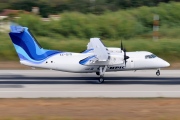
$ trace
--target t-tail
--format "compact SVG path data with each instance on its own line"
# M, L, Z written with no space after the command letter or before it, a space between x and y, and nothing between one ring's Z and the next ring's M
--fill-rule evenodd
M31 33L27 27L17 26L11 26L10 29L11 30L9 34L14 46L17 53L19 57L20 61L24 61L33 63L38 64L43 62L50 57L61 52L62 51L50 50L43 49L35 38Z

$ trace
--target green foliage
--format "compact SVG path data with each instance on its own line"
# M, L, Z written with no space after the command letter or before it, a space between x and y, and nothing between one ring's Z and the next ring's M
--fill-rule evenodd
M128 38L132 37L137 34L141 33L143 29L142 28L141 23L137 22L135 18L130 16L131 15L125 15L128 17L123 17L124 11L121 15L121 11L119 15L119 13L115 13L116 15L115 16L110 13L104 15L98 16L90 14L87 15L79 13L65 13L61 15L61 19L59 21L43 22L41 20L38 16L28 15L21 15L21 18L16 21L18 23L23 26L27 26L28 27L34 32L38 35L43 36L50 36L53 34L59 34L65 37L69 37L73 36L79 38L102 37L100 38Z
M165 3L160 4L158 8L156 9L156 13L160 15L161 24L163 25L167 25L169 27L176 27L180 26L180 13L179 15L180 8L180 4L175 2L171 2L170 4L163 4Z
M153 16L156 14L158 14L160 18L160 37L171 37L175 36L176 38L180 37L179 31L180 21L180 14L177 13L180 11L180 3L172 2L168 4L161 3L158 7L148 7L144 6L136 9L124 10L119 11L115 12L107 12L101 15L88 14L84 14L76 12L66 12L62 14L60 20L56 21L43 22L39 16L31 15L32 14L26 15L21 15L21 18L16 21L20 25L29 27L36 35L41 36L53 37L80 38L85 38L89 39L91 37L99 37L103 39L128 39L134 37L144 37L144 36L152 38Z
M54 14L59 13L65 11L75 11L83 13L90 13L97 14L101 14L107 11L115 11L123 9L134 8L142 6L156 6L161 2L167 3L170 1L175 1L179 2L180 0L0 0L0 11L1 11L6 8L10 9L14 9L30 11L32 7L39 7L40 9L40 15L44 17L48 17L49 14Z

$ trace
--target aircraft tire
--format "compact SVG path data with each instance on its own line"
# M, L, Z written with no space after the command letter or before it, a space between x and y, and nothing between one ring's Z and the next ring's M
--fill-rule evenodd
M156 73L157 76L160 76L160 72L159 69Z
M100 83L100 84L104 82L104 78L103 77L99 77L98 83Z

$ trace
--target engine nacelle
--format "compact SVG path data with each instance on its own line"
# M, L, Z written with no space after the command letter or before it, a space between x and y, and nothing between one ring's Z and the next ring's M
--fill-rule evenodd
M107 47L107 49L109 52L110 53L120 53L124 51L121 51L121 48L109 47Z
M124 62L123 54L118 55L116 54L117 55L110 54L109 59L109 65L123 64Z

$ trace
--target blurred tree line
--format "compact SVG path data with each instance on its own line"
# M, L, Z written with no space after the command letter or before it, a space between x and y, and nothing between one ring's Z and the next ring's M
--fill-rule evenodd
M4 9L15 9L22 10L31 11L32 7L39 7L40 9L40 14L42 17L46 17L50 14L55 14L60 13L64 11L75 11L83 13L87 13L100 14L104 13L106 11L117 11L121 9L126 9L143 6L157 6L160 2L164 2L167 3L171 1L173 1L180 2L180 0L0 0L0 11L2 11Z
M86 38L88 39L92 37L99 37L103 39L107 38L110 39L117 39L121 38L126 39L137 37L152 37L153 17L157 13L160 17L160 37L175 38L180 38L180 33L179 35L180 27L180 13L179 15L180 7L180 3L176 2L171 2L169 3L161 3L156 7L152 7L142 6L142 7L125 10L121 10L114 12L109 11L104 13L100 15L92 14L85 14L77 12L65 12L61 14L60 20L53 20L46 22L42 22L41 17L36 15L30 14L22 14L20 18L15 21L17 23L23 26L29 27L36 35L41 36L61 38Z

